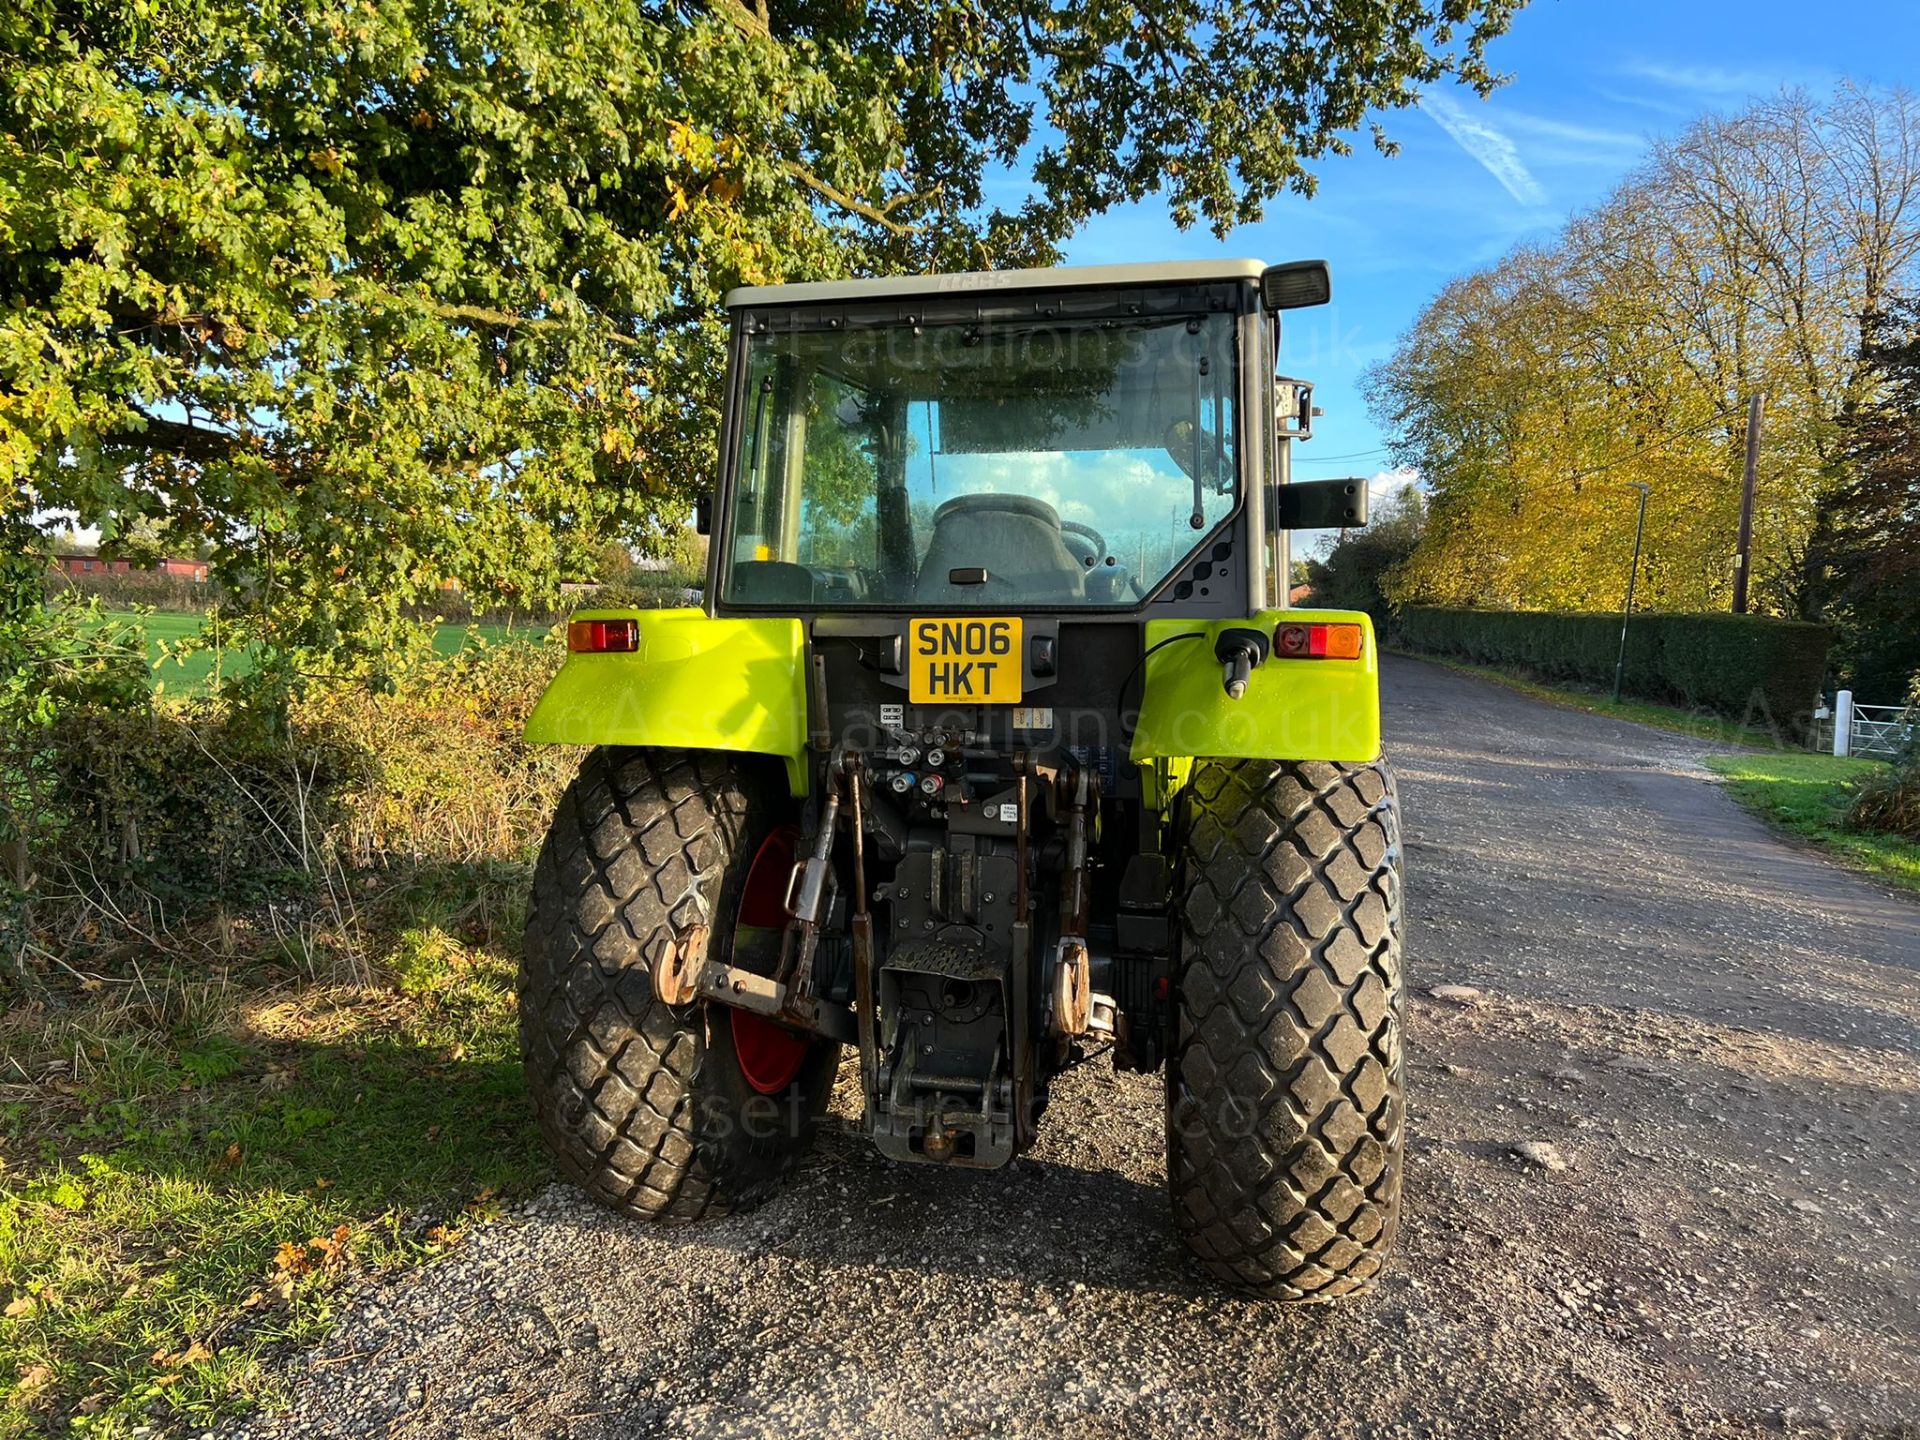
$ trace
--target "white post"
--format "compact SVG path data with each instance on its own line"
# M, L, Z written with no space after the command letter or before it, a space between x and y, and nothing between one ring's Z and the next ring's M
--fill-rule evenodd
M1853 692L1844 689L1837 692L1834 710L1834 730L1833 755L1844 758L1850 754L1850 743L1853 718Z

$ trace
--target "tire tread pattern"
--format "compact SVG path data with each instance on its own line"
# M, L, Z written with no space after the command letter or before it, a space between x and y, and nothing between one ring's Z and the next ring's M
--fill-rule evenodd
M729 866L741 866L749 810L765 800L734 757L696 752L602 749L591 752L562 799L536 865L519 985L520 1024L525 1071L543 1136L563 1173L602 1203L644 1218L681 1222L748 1206L770 1194L777 1176L730 1176L723 1152L701 1141L698 1110L709 1055L704 1008L664 1006L652 993L651 968L693 924L705 922ZM781 1171L798 1159L798 1147L791 1147Z
M1320 1300L1365 1290L1377 1275L1398 1231L1404 1141L1399 821L1396 789L1386 764L1202 760L1195 768L1176 827L1180 924L1175 1046L1168 1067L1169 1179L1176 1230L1210 1273L1239 1288L1282 1301Z

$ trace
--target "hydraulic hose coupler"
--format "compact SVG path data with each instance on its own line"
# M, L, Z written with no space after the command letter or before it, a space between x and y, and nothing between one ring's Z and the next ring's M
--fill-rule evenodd
M1252 670L1263 663L1269 652L1270 639L1265 631L1241 627L1222 630L1215 639L1214 654L1223 666L1223 685L1228 698L1238 700L1245 695Z

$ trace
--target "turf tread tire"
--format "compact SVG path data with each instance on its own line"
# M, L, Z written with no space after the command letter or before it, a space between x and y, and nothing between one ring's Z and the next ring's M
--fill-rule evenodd
M564 793L536 864L518 989L524 1068L541 1132L561 1171L596 1200L641 1218L678 1222L750 1207L769 1197L802 1157L832 1082L838 1046L818 1044L784 1097L756 1097L739 1073L725 1016L701 1006L669 1007L654 996L650 969L696 924L713 923L710 952L732 932L713 917L731 914L760 840L776 822L786 799L785 784L747 757L681 751L596 749ZM760 1123L741 1123L749 1105Z
M1395 788L1387 765L1203 760L1183 793L1176 829L1180 931L1174 1047L1168 1066L1168 1161L1175 1229L1208 1271L1237 1288L1288 1302L1326 1299L1369 1289L1398 1233L1404 1140L1399 822Z

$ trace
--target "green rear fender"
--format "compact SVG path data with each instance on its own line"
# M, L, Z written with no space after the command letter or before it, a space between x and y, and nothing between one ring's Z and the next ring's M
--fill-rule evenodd
M1380 755L1377 648L1369 618L1361 612L1269 609L1243 621L1149 621L1147 646L1189 631L1198 634L1156 650L1145 662L1140 714L1132 736L1131 760L1147 766L1162 800L1179 786L1194 758L1258 758L1366 762ZM695 609L654 611L587 610L575 619L635 619L639 649L631 654L571 654L526 723L527 740L552 743L636 745L762 753L782 758L794 794L806 792L804 626L795 618L714 619ZM1223 629L1318 621L1358 623L1365 629L1363 652L1357 660L1270 660L1253 672L1246 695L1236 702L1225 695L1212 640Z
M1361 612L1289 609L1261 611L1249 619L1218 621L1169 620L1148 622L1144 642L1150 647L1183 633L1197 632L1197 638L1167 644L1147 657L1139 717L1132 736L1131 759L1148 766L1166 794L1177 788L1192 758L1238 758L1369 762L1380 755L1377 648L1370 618ZM1261 629L1270 637L1278 624L1315 622L1359 623L1364 629L1362 653L1354 660L1270 658L1251 674L1246 694L1237 701L1226 696L1213 641L1220 631L1233 628Z
M804 755L806 714L803 625L797 618L715 619L691 608L670 610L583 610L573 619L634 619L638 624L638 648L634 653L570 654L527 722L524 735L532 742L722 750L775 755L784 761L792 793L804 794L808 783Z

